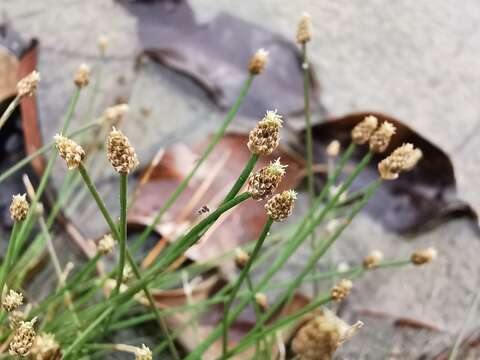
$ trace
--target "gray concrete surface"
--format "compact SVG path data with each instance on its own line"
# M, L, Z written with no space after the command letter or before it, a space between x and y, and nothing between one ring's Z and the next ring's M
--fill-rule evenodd
M322 100L330 115L335 116L354 111L376 110L397 117L443 148L453 159L458 181L460 197L480 210L480 195L478 191L480 111L478 98L480 93L480 2L474 0L454 1L448 0L362 1L194 0L192 4L199 19L206 21L220 11L228 11L292 39L301 11L309 11L314 25L314 38L311 44L311 57L323 89ZM184 129L197 122L199 116L204 120L189 137L198 139L213 129L221 117L212 110L204 95L192 82L154 64L149 64L143 75L135 77L132 71L133 58L139 48L135 20L120 6L111 1L1 0L0 10L22 34L39 38L41 43L40 67L42 82L38 100L45 138L50 138L56 131L70 94L72 73L81 61L96 65L98 61L97 36L105 33L110 39L107 63L103 70L103 81L96 109L97 115L118 96L131 97L132 119L125 124L127 133L139 149L141 159L145 164L160 145L164 145L184 135L172 122ZM388 256L407 254L415 248L433 245L439 249L441 259L430 267L372 273L356 284L353 294L343 312L349 319L359 318L358 309L369 309L420 320L440 328L441 332L416 336L394 327L390 320L365 319L367 324L359 339L346 345L343 359L387 359L392 351L402 353L394 359L414 359L424 352L427 359L452 342L462 325L473 295L478 290L480 267L477 257L480 245L471 223L464 220L452 221L429 232L408 239L385 232L377 223L365 216L359 216L330 254L334 260L356 262L371 249L380 248ZM309 253L303 248L281 276L291 276ZM88 99L84 96L75 120L78 125L86 111ZM141 106L151 107L153 115L145 120L138 114ZM109 196L112 207L116 200L106 181L100 190ZM85 211L76 218L80 225L93 216ZM94 236L104 231L101 223L86 235ZM64 171L59 165L55 182L62 178ZM125 85L119 85L117 76L125 76ZM477 313L471 328L480 326ZM107 168L103 175L107 180L111 173ZM144 137L154 131L159 137Z

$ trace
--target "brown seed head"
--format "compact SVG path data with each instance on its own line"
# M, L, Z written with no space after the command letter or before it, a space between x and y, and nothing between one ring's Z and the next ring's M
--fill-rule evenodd
M363 267L366 269L372 269L377 267L382 259L383 259L383 253L377 250L374 250L368 255L364 258L363 263Z
M307 42L310 41L311 37L311 16L307 13L303 13L300 21L298 25L297 34L296 39L298 43L302 44Z
M2 307L5 311L10 312L14 311L15 310L22 305L24 299L23 294L10 289L6 296L4 298L2 303Z
M235 251L235 263L237 268L239 269L243 269L249 260L250 258L248 254L242 249L240 248L236 248Z
M329 157L337 157L339 154L341 146L340 142L337 140L332 140L328 145L326 149L326 152Z
M317 312L316 316L300 328L296 334L292 342L292 348L301 360L331 360L335 352L342 343L350 339L363 326L363 322L358 322L352 326L348 324L338 317L328 309L323 309Z
M384 152L387 148L393 135L395 134L396 129L394 125L386 121L381 124L378 130L375 131L370 138L369 143L370 150L375 153L380 153Z
M399 173L411 170L418 162L422 158L422 153L420 149L415 149L413 145L409 143L406 143L394 150L388 157L384 159L378 164L378 168L381 178L385 180L393 180L398 178Z
M264 48L257 50L257 51L252 57L249 64L249 70L250 74L255 75L257 75L263 72L268 61L269 53Z
M364 120L359 123L355 126L351 132L352 142L358 145L364 144L368 142L372 134L378 126L378 119L374 116L371 115L364 118Z
M153 356L151 350L144 344L142 344L142 347L137 349L135 352L135 360L152 360L153 358Z
M266 212L271 219L275 221L282 221L291 215L297 195L294 190L288 190L276 195L269 199L265 205Z
M29 208L29 205L27 200L26 199L26 194L21 195L17 194L12 197L12 201L9 209L10 211L10 215L11 219L15 222L19 222L24 220L27 216Z
M128 104L119 104L106 108L103 115L103 118L107 121L111 123L116 124L123 119L128 112L129 108Z
M275 111L270 111L269 109L264 117L251 131L249 135L249 140L247 145L251 153L259 155L269 155L278 147L279 141L279 130L282 126L283 121L282 116Z
M411 262L415 265L421 265L426 264L436 259L437 255L438 254L436 249L431 247L431 248L424 249L422 250L418 250L412 253L411 258Z
M29 354L36 336L34 325L36 321L36 317L29 322L20 321L19 325L16 329L14 333L13 338L9 346L9 351L10 355L15 356L21 356L25 357Z
M89 83L90 75L90 68L87 64L83 63L82 63L77 70L77 71L74 77L74 82L77 87L80 88L86 87Z
M118 130L114 127L110 133L107 143L107 156L109 160L113 167L118 173L127 174L133 170L138 164L138 159L134 148L130 144L126 136L122 132Z
M42 332L37 335L31 349L30 354L33 360L60 360L61 358L60 346L59 345L55 338L55 335L50 333Z
M99 241L97 249L100 254L105 255L110 254L115 246L115 242L113 238L110 234L107 234Z
M40 76L39 72L35 71L32 71L31 73L22 79L17 83L17 93L20 98L23 98L29 96L29 97L34 95L37 89L39 81L40 81Z
M353 285L351 281L347 279L341 279L338 284L334 286L331 290L331 296L334 301L341 301L345 299L348 296Z
M250 193L253 199L258 200L262 200L267 198L272 195L275 190L283 178L285 174L285 170L286 166L280 163L279 158L274 162L272 162L267 166L250 175L247 186Z
M255 296L255 301L256 303L262 311L266 311L268 308L268 298L266 294L262 293L256 293Z
M56 134L54 138L56 147L60 156L66 161L67 167L70 171L76 168L81 164L85 157L85 152L81 146L74 141L60 134Z

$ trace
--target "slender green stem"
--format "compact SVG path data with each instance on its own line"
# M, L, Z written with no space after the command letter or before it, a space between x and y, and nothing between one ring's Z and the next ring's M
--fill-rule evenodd
M138 249L154 229L156 225L160 222L163 216L175 202L188 185L190 181L224 135L227 128L233 120L245 98L252 83L254 76L250 74L242 87L239 95L234 104L226 116L221 126L214 135L201 157L197 161L194 167L170 196L162 207L157 213L153 221L141 234L135 243L132 249Z
M234 302L235 298L255 259L259 253L262 246L268 234L273 223L273 219L269 218L266 223L261 233L253 251L247 263L241 272L239 277L236 282L230 294L230 298L226 303L224 307L223 314L223 340L222 344L223 354L226 354L228 347L228 323L229 311L233 302Z
M116 284L115 288L112 294L114 296L119 293L122 282L125 265L126 255L126 247L127 225L126 220L127 200L127 174L122 173L120 176L120 212L119 235L119 257L117 273Z
M252 300L252 305L254 309L256 319L260 319L261 317L261 310L259 305L255 300L254 286L251 278L249 273L247 273L246 278L245 280ZM261 338L256 341L255 350L255 357L256 359L259 355L261 342Z
M17 95L10 103L5 111L0 118L0 129L1 129L12 114L19 104L21 99L19 99L21 98Z
M3 291L6 281L7 276L13 260L14 250L16 246L16 242L18 234L23 222L15 222L13 227L8 245L7 249L7 253L4 260L4 265L1 270L0 277L0 297Z

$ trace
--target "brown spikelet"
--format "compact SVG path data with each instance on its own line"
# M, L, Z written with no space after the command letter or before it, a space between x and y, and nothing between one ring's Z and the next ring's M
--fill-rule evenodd
M421 265L426 264L436 259L437 255L437 250L434 248L426 248L428 249L418 250L412 253L411 258L411 262L415 265Z
M240 248L236 248L235 251L235 264L238 269L243 269L249 260L250 258L248 254L244 250Z
M22 79L17 83L17 93L20 98L29 97L34 95L37 89L39 81L40 81L40 76L39 72L35 71L32 71L32 72Z
M50 333L42 332L37 335L34 342L30 352L30 355L33 360L61 360L61 355L60 346L56 340L55 335Z
M278 147L279 141L279 130L282 126L283 121L281 115L274 111L269 110L264 117L249 134L249 139L247 145L252 154L263 155L269 155Z
M368 255L364 258L363 263L363 267L366 269L372 269L377 267L382 259L383 259L383 255L380 251L376 250L374 250Z
M331 296L334 301L341 301L345 299L348 296L353 285L351 281L347 279L341 279L338 284L334 286L331 290Z
M265 208L268 215L272 220L277 221L282 221L291 215L297 195L294 190L288 190L274 196L265 204Z
M302 44L307 42L310 41L311 37L311 18L309 14L307 13L303 13L302 17L298 25L297 34L296 38L297 42L298 43Z
M282 179L285 174L285 166L280 163L279 158L274 162L272 162L267 166L251 174L247 183L248 191L251 195L253 199L258 200L262 200L267 198L271 196L280 183Z
M420 149L415 149L413 145L409 143L406 143L394 150L391 155L384 159L378 164L378 168L380 175L383 180L393 180L397 178L401 172L409 171L415 166L422 157L422 153Z
M386 121L381 124L378 130L375 131L370 138L369 143L370 150L375 153L383 153L387 148L393 135L395 134L396 129L394 125Z
M97 248L98 252L103 255L106 255L111 253L115 245L115 242L113 238L110 234L106 234L99 242Z
M259 310L266 311L268 308L268 298L266 294L262 293L256 293L255 296L255 301L258 306L261 309Z
M107 143L107 156L109 160L113 167L118 173L127 174L133 170L138 164L138 159L136 153L134 149L130 144L126 136L122 132L118 130L114 127L110 133Z
M54 138L56 147L60 156L66 161L67 167L70 171L76 168L81 164L85 157L85 152L82 147L72 140L60 134L56 134Z
M36 335L34 328L34 325L37 319L35 318L28 322L20 321L19 326L15 329L12 341L10 343L9 347L9 351L10 355L15 356L28 356L33 345Z
M14 311L15 310L22 305L23 301L23 294L10 289L9 291L4 298L2 302L2 307L5 311L10 312Z
M372 134L378 126L378 119L374 116L370 115L370 116L365 117L365 119L356 125L353 129L351 133L352 142L358 145L364 144L368 142Z
M86 64L82 63L79 67L74 77L74 82L77 87L81 88L85 87L89 84L90 76L90 67Z
M29 208L29 206L28 202L26 198L26 194L21 195L17 194L12 197L12 201L9 209L10 211L10 215L11 219L15 222L19 222L24 220L27 216Z
M250 61L249 66L248 68L250 73L253 75L257 75L263 72L265 68L268 61L268 57L269 55L268 51L267 51L263 49L259 49L252 57Z

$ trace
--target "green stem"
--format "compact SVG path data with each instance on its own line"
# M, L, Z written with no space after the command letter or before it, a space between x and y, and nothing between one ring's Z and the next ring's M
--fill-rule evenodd
M158 212L152 222L141 234L135 243L132 249L138 249L152 232L163 216L170 208L185 189L197 171L213 150L224 135L227 128L233 120L245 98L252 83L254 76L250 74L242 87L239 95L234 104L223 121L222 125L215 134L202 155L197 161L194 167L190 172L178 186Z
M1 129L9 118L13 113L16 108L19 105L21 98L17 95L10 103L5 111L0 118L0 129Z
M127 174L122 173L120 176L120 212L119 235L119 259L118 264L116 285L114 290L111 296L114 296L119 293L122 282L125 265L126 255L126 239L127 233L126 212L127 206L126 202L127 196Z
M239 277L236 282L231 292L229 300L225 304L223 312L223 340L222 344L223 354L226 354L228 347L228 323L229 311L233 302L234 302L235 298L255 259L259 253L262 246L268 234L273 223L273 219L269 218L266 223L259 238L251 255L247 263L241 272Z
M7 253L4 261L4 265L1 270L0 277L0 297L2 293L3 295L3 290L5 285L7 276L12 263L14 252L16 245L17 236L22 226L22 222L15 222L13 227L8 245L7 249Z
M250 296L252 300L252 305L254 309L255 313L256 320L260 319L261 317L261 310L259 305L255 300L254 286L252 280L250 276L251 275L247 273L246 279L245 279L248 289L250 293ZM256 359L259 355L260 347L261 343L260 340L262 339L260 339L256 341L255 350L255 357Z

